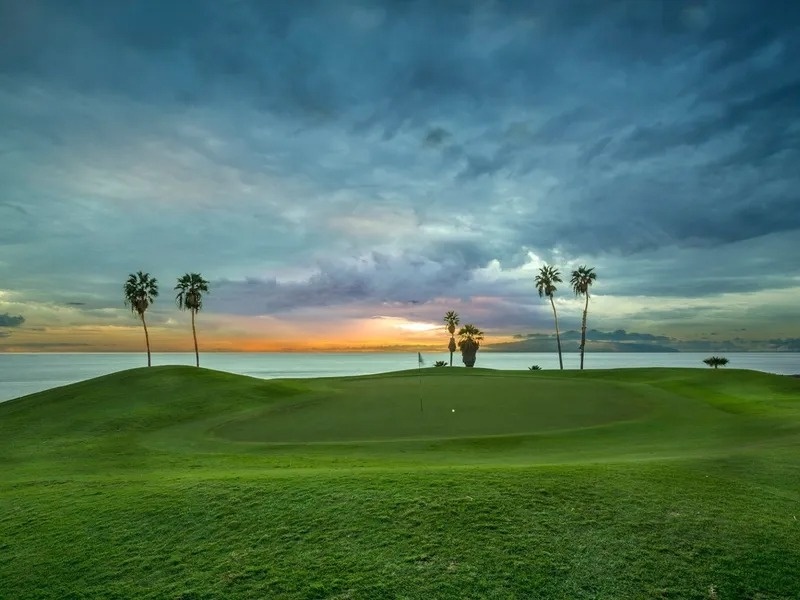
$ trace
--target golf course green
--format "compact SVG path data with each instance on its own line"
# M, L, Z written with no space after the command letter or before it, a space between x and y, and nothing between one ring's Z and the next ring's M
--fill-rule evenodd
M120 372L0 404L0 599L131 598L430 599L435 598L800 599L800 379L751 371L652 368L585 371L499 371L483 369L427 369L358 377L302 380L263 380L191 367L152 367Z

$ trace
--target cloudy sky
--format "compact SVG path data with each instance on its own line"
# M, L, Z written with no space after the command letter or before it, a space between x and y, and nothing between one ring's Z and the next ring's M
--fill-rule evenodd
M800 337L800 2L784 1L689 0L571 1L412 0L263 2L258 0L124 1L0 0L0 350L139 350L144 343L139 323L122 304L122 284L130 271L144 270L158 278L162 293L148 314L154 351L190 348L189 316L176 310L172 288L178 275L195 270L212 283L198 323L201 346L207 350L307 349L409 347L447 343L439 322L450 308L485 330L490 344L551 332L552 314L533 286L534 272L547 261L566 273L585 263L598 271L588 313L590 328L685 341L739 340L760 348ZM578 327L582 305L564 283L555 295L564 330Z

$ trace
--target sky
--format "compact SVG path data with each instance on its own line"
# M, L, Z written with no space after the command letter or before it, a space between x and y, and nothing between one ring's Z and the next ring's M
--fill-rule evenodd
M146 314L153 351L180 351L192 348L189 314L176 309L173 287L180 274L197 271L211 283L197 322L201 350L210 351L446 348L442 317L450 309L486 332L485 347L553 336L553 313L532 279L543 264L557 265L564 277L554 297L562 331L579 329L583 302L569 290L569 272L584 264L598 273L589 302L588 326L597 338L685 347L800 350L800 2L788 1L684 0L500 0L262 2L257 0L125 1L0 0L0 351L137 351L144 348L141 324L123 304L122 286L129 273L142 270L157 278L162 293Z

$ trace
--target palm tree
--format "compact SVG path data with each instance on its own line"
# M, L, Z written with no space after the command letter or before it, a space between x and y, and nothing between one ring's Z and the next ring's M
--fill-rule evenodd
M123 287L124 293L124 302L126 306L130 306L132 313L138 314L142 322L145 334L147 351L147 363L149 368L151 365L151 356L148 332L145 319L145 312L149 306L153 303L158 294L157 280L146 273L139 271L135 274L130 274Z
M724 357L712 356L703 360L703 362L709 366L716 369L720 366L724 366L728 364L729 360Z
M472 324L467 324L458 331L459 338L458 347L461 351L462 355L462 360L466 367L473 367L475 363L477 350L480 346L480 341L484 340L484 333Z
M582 266L572 272L571 283L573 290L577 296L585 295L585 303L582 320L581 340L580 349L580 369L583 370L586 335L586 322L588 309L589 293L589 289L596 279L596 275L593 268L589 268Z
M456 343L454 337L455 330L461 321L458 315L455 311L448 311L444 318L445 328L450 334L450 341L448 347L450 354L450 365L452 368L453 358L453 354L456 349Z
M558 269L551 266L545 265L540 268L539 274L535 278L535 284L540 297L546 296L549 298L554 315L555 326L560 369L563 370L562 350L561 347L557 315L553 297L556 290L555 283L561 283L560 273Z
M190 273L178 278L176 287L174 289L178 291L176 298L176 302L181 310L189 310L191 314L192 328L196 358L196 366L199 366L199 356L196 333L195 322L195 316L198 311L202 309L202 293L209 293L208 286L208 281L204 280L199 273Z

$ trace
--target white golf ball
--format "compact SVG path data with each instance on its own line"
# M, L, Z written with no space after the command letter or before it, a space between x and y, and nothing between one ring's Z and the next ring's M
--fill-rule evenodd
M454 414L455 410L455 409L451 409L451 410Z

